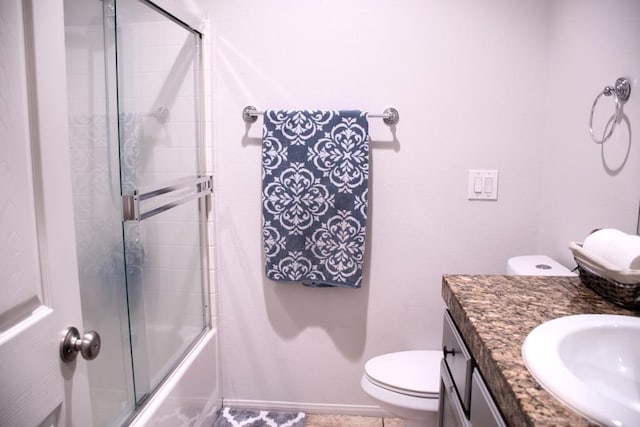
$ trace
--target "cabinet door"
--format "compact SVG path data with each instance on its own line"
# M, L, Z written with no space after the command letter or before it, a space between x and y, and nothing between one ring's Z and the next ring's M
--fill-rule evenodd
M469 427L469 423L466 418L451 377L444 361L441 361L441 377L439 401L439 427Z
M474 369L472 377L472 393L471 398L470 421L472 426L481 427L506 427L501 415L494 402L484 382L477 369Z
M448 311L445 311L443 327L443 357L461 401L464 410L468 411L471 392L471 375L473 367L473 360L462 339Z

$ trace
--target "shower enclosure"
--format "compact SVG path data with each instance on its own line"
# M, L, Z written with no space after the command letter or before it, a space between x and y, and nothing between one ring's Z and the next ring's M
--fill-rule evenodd
M84 328L98 331L102 337L102 350L98 358L88 363L90 388L94 425L121 425L129 421L210 329L208 243L207 223L212 186L210 177L205 175L201 64L201 34L150 2L141 0L64 0L70 139L75 223Z

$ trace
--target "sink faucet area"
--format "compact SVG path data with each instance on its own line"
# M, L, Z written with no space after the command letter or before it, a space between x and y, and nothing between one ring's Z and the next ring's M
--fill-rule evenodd
M583 314L560 317L543 323L533 329L526 338L522 347L522 357L528 370L541 386L562 402L590 420L609 426L638 426L640 421L640 318L622 315Z

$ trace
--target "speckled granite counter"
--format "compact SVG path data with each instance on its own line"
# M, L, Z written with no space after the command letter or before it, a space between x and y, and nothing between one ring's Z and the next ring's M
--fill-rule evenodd
M626 310L606 301L582 284L578 278L560 277L452 275L443 275L442 297L473 356L507 423L512 427L531 426L592 426L590 422L562 404L541 388L528 372L521 357L521 347L528 333L539 324L558 317L576 314L595 313L640 316L637 312Z

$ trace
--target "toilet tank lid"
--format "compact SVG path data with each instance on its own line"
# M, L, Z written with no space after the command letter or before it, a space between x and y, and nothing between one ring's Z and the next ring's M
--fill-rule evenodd
M545 255L525 255L510 258L507 263L507 274L514 275L525 275L548 276L577 276L577 274L572 272L566 267L553 259Z
M376 382L390 386L391 388L421 393L433 394L439 392L440 371L439 373L442 351L424 350L415 350L384 354L370 359L365 366L365 374Z

